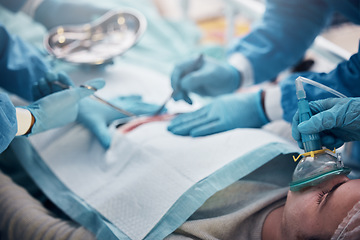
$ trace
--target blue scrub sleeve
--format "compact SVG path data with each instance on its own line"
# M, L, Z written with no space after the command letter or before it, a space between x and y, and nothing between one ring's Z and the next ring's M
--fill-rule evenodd
M333 11L332 6L329 1L321 0L268 0L266 6L266 10L262 19L252 30L249 34L242 38L235 41L233 46L229 48L229 54L239 53L245 56L250 62L253 68L254 78L254 82L257 83L273 79L283 70L294 65L300 61L304 55L305 51L310 47L316 37L330 21Z
M332 0L328 0L331 1L334 6L334 10L335 9L342 14L350 21L356 24L360 24L360 0L348 0L344 1Z
M17 132L17 125L16 112L15 108L7 95L3 93L0 93L0 153L4 151L8 146L15 136Z
M44 77L46 73L50 69L46 62L42 58L40 52L34 47L23 42L20 38L10 35L3 25L0 24L0 69L1 75L0 82L0 87L1 87L27 100L32 101L33 99L32 87L35 82Z
M20 10L22 6L26 3L27 0L0 0L0 5L1 5L11 11L16 12Z
M282 107L284 111L283 118L290 123L297 109L297 103L295 83L295 79L300 75L313 80L319 82L344 94L348 97L360 97L360 46L358 53L352 55L350 59L341 63L332 71L328 73L318 73L310 72L292 75L286 79L283 80L280 84L282 95ZM336 97L332 94L319 88L306 83L303 84L307 97L307 99L311 101L331 97Z

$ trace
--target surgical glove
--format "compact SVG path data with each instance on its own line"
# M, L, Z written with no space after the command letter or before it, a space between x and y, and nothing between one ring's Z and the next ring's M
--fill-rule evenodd
M32 114L35 119L35 122L31 129L30 134L33 134L45 131L50 129L59 127L75 121L77 117L79 110L79 101L83 98L89 96L95 92L87 88L80 87L76 87L70 89L57 92L40 99L39 100L24 108L29 110ZM105 83L104 81L99 79L95 79L87 82L85 84L93 87L99 89L103 87Z
M72 25L89 23L109 11L110 9L99 6L97 6L86 1L75 1L53 0L44 0L35 11L34 19L44 25L48 29L61 25Z
M53 84L57 82L64 85L65 86L74 86L74 85L71 79L63 72L56 73L52 72L47 72L44 77L38 80L33 86L33 100L37 100L52 93L57 92L63 90L63 89L64 88L57 84Z
M106 149L108 149L111 143L111 134L107 126L115 120L123 118L128 116L121 113L107 105L106 105L93 99L88 99L81 100L80 107L80 112L77 121L82 124L92 132L99 141L102 146ZM120 97L110 101L113 105L117 106L136 115L143 114L150 114L155 112L159 107L158 105L150 104L143 102L141 96L135 95Z
M241 76L237 69L225 62L219 62L209 58L204 58L202 62L198 64L197 59L192 59L184 61L176 65L171 76L171 85L174 90L177 90L173 97L175 101L183 99L190 104L192 104L191 99L186 95L190 92L193 92L203 96L217 96L223 94L232 92L239 88L241 80ZM196 69L190 72L189 69ZM200 66L193 66L197 64Z
M0 153L4 151L8 146L15 136L17 132L17 126L16 111L14 106L7 95L3 93L0 93Z
M269 122L264 112L261 102L261 95L262 91L252 93L232 94L221 96L213 100L213 102L202 108L194 112L182 114L172 120L168 128L168 130L177 135L189 135L194 137L207 135L225 131L237 128L257 128Z
M299 124L299 120L298 111L294 116L292 126L292 135L295 140L298 141L299 147L303 148L301 141L301 133L308 134L321 133L321 141L323 145L330 149L337 148L341 146L344 142L353 141L360 141L360 116L359 112L360 106L360 98L330 98L328 99L314 101L309 103L313 115L310 119Z

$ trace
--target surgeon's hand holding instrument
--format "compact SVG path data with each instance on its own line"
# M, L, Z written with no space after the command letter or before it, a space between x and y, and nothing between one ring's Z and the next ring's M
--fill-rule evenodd
M50 71L46 73L44 77L43 77L33 84L32 89L33 101L37 100L52 93L57 92L64 89L65 89L69 88L63 86L69 86L73 85L73 83L69 76L64 72L54 72Z
M330 98L312 102L311 105L312 112L316 114L308 121L299 124L298 131L304 134L311 134L327 130L336 140L335 143L339 145L335 147L339 147L346 142L355 141L360 141L360 98ZM326 137L322 138L322 143L329 148L335 142L326 143Z
M184 93L193 92L202 96L217 96L221 94L229 93L233 92L241 86L241 75L237 69L228 63L224 62L220 62L210 58L204 58L202 64L195 70L188 72L188 68L195 65L198 59L192 59L181 62L175 66L171 76L171 84L174 90L179 84L182 91L175 93L173 97L175 101L183 99L190 104L192 103L191 99Z
M305 134L301 134L302 143L305 153L293 159L296 161L301 157L302 157L293 174L293 178L290 184L290 191L299 191L305 187L314 186L328 179L340 174L348 175L351 169L344 167L340 154L334 152L328 149L323 149L319 133L318 133ZM308 102L306 99L306 94L302 84L303 77L298 77L296 80L296 86L298 102L298 117L300 123L309 120L312 115Z
M132 117L136 116L136 115L111 103L108 101L94 94L90 97L102 103L127 116ZM61 82L57 81L53 81L52 84L60 86L63 89L67 89L71 88L71 85L67 85ZM97 91L97 89L89 85L81 85L80 87L91 89L95 91Z
M79 109L79 104L80 100L94 93L94 89L101 89L105 84L103 80L96 79L85 83L93 88L90 88L75 87L70 89L54 93L42 98L27 106L19 108L17 112L18 125L28 125L29 127L28 131L18 132L18 135L29 134L34 134L62 126L75 121L78 115ZM23 118L25 112L30 112L32 117L30 118L31 124L23 122L25 121L29 121L29 118Z
M100 143L105 149L109 149L111 142L111 134L108 126L113 123L116 125L120 125L143 116L151 116L159 109L158 105L143 102L141 96L137 95L133 95L120 97L108 101L93 94L88 98L81 101L79 105L80 107L78 116L76 120L85 126L93 133ZM65 89L73 88L60 82L55 81L51 82ZM86 84L79 87L95 90L94 86ZM162 108L162 112L165 112L166 108ZM130 112L126 109L131 109L131 112Z
M143 102L141 96L137 95L131 95L127 96L118 97L109 101L114 105L120 106L124 109L128 109L137 116L128 117L123 113L107 106L100 102L95 99L89 98L83 99L80 103L80 107L78 116L77 121L89 129L94 135L103 147L106 149L110 147L112 136L112 132L110 128L109 130L109 125L117 121L121 121L123 119L129 120L129 119L136 119L144 115L152 115L160 106Z
M160 114L163 110L168 102L178 94L180 94L180 91L183 96L185 101L188 101L186 102L191 103L191 99L188 96L186 92L182 90L181 83L181 77L177 83L176 82L176 86L173 86L173 90L171 94L164 102L160 107L154 114L155 116ZM185 76L186 75L200 68L203 63L203 54L200 54L197 58L193 63L193 64L188 66L186 70L183 73L182 71L182 76Z

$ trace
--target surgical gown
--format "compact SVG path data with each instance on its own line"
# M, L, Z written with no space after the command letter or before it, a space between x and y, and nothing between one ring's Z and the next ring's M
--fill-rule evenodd
M1 23L0 25L0 70L1 74L0 83L0 87L25 99L30 101L34 100L32 90L33 84L38 80L43 77L49 69L48 65L43 61L38 51L25 43L19 38L11 35ZM1 113L0 117L2 122L0 130L0 152L2 152L8 145L14 137L17 131L17 124L16 120L15 109L10 100L4 93L1 93L1 97L0 101L1 105Z
M329 0L297 0L293 1L281 0L268 0L263 18L252 30L248 35L235 41L229 52L231 54L240 53L246 57L250 62L252 66L254 74L254 83L258 83L275 78L280 71L297 63L303 56L314 40L330 22L335 11L339 11L354 23L360 24L360 0L347 0L343 1Z
M354 24L360 24L360 0L295 0L291 1L285 0L267 0L266 5L266 10L262 19L252 30L248 35L235 41L233 46L229 50L229 61L243 73L245 85L250 84L255 84L274 79L282 71L297 64L303 57L317 36L328 26L336 12L341 14ZM319 73L307 72L300 75L322 83L348 96L360 97L360 51L347 60L341 63L330 73ZM297 108L297 101L295 91L295 80L298 75L292 75L280 82L280 91L275 91L275 95L268 93L265 99L277 102L276 97L281 101L281 107L276 104L270 107L271 120L282 118L290 123ZM353 169L354 177L360 177L360 142L353 142L344 147L348 149L344 158L345 162ZM304 84L308 100L321 99L334 96L324 91L308 84ZM243 61L231 62L231 59L246 59ZM236 58L233 56L241 56Z
M234 45L230 49L229 54L242 54L250 63L253 74L253 83L257 84L265 81L275 79L278 74L283 70L296 64L302 59L306 51L311 45L316 37L328 26L335 12L340 12L355 24L360 24L360 0L346 0L342 1L332 0L297 0L293 1L281 0L268 0L263 18L248 35L235 41ZM349 63L343 63L331 74L322 79L323 75L319 74L311 75L315 79L326 83L331 81L331 87L339 90L350 96L360 96L360 81L359 52L349 60ZM285 84L281 84L282 98L282 105L284 112L284 119L290 122L297 106L295 91L294 77L290 77ZM307 92L311 100L321 98L328 96L321 90L312 89Z

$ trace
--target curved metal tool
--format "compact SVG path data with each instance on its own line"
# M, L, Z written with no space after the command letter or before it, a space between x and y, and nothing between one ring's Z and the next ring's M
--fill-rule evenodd
M201 53L195 61L193 65L184 72L183 72L182 76L184 76L190 73L191 72L195 71L201 67L203 63L204 59L203 58L205 57ZM153 115L155 116L160 114L163 110L168 102L170 101L177 92L181 90L180 83L180 81L179 81L176 87L173 91L172 93L164 102L159 108Z
M108 106L125 115L129 117L136 117L136 115L121 108L107 101L102 98L98 97L98 96L94 94L89 97L91 97L96 100ZM53 81L52 84L55 84L59 86L63 89L68 89L72 87L58 81ZM97 91L97 89L96 88L89 85L80 85L80 87L86 88L92 90Z

